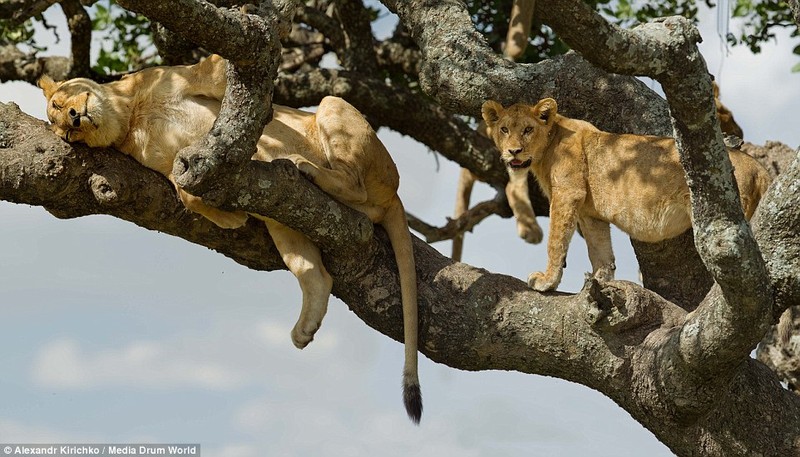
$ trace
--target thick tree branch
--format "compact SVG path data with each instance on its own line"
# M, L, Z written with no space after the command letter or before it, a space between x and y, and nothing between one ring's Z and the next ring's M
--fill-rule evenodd
M417 239L414 244L419 276L421 350L433 360L465 370L501 369L555 376L589 386L614 399L679 455L696 455L701 442L703 455L795 455L799 449L800 399L780 388L773 374L759 364L747 362L737 367L731 382L714 391L719 400L707 413L693 423L682 422L673 409L672 393L662 389L661 352L686 318L684 310L629 282L593 283L580 295L540 294L530 290L522 281L451 261ZM117 152L68 145L46 130L43 123L20 113L14 105L0 105L0 199L44 206L63 218L96 213L111 214L152 229L164 231L212 248L254 269L281 269L281 263L262 225L252 222L240 230L220 230L204 219L184 211L166 179ZM347 239L329 238L330 246L322 245L326 264L334 279L334 291L365 323L398 340L402 336L402 320L397 273L388 239L380 229L358 249L340 251L335 245ZM321 193L316 197L286 198L286 193L314 187L303 180L288 181L279 175L268 179L291 213L332 212L348 210ZM251 193L258 180L236 190L236 201L248 193L253 200L270 197ZM338 222L325 221L327 231L354 230L344 218ZM300 224L312 234L314 221Z
M344 48L340 58L342 66L346 69L365 74L374 75L378 68L376 55L374 50L375 44L371 29L371 23L368 11L364 7L362 0L338 0L335 4L342 30Z
M88 77L90 69L90 51L92 24L89 15L78 0L62 0L60 5L67 19L67 23L71 36L71 68L68 78L81 77Z
M421 54L418 48L411 48L404 46L400 43L390 40L385 40L378 43L376 47L376 52L378 60L378 64L383 68L387 69L391 72L397 72L405 74L415 78L419 76L421 69Z
M154 44L165 65L183 65L196 63L199 59L196 55L197 45L191 41L172 31L155 21L152 21L150 27Z
M800 240L797 235L800 231L800 156L797 156L790 166L782 172L771 187L770 191L759 206L753 221L753 230L768 268L775 298L773 312L774 319L781 315L789 306L800 306Z

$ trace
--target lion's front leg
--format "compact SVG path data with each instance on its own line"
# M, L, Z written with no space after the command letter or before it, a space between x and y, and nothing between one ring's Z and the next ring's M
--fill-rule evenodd
M517 227L518 235L524 240L529 243L537 244L541 242L543 238L543 231L537 222L530 200L528 184L528 169L520 171L509 171L509 181L505 189L506 196L515 218Z
M528 286L541 292L555 289L560 282L569 244L577 224L577 210L583 199L585 194L577 192L573 189L559 189L553 188L551 197L550 214L550 230L548 242L548 256L547 267L544 272L533 272L528 279Z
M297 322L291 332L291 338L294 345L300 349L305 348L313 339L315 334L320 327L327 310L328 302L332 287L332 279L324 267L319 249L304 235L292 229L269 218L259 217L264 220L276 246L285 264L292 274L297 278L302 291L302 305L300 315Z

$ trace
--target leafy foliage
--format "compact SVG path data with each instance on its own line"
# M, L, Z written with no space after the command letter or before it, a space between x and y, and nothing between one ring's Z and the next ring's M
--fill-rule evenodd
M34 26L34 20L46 24L42 16L38 15L33 18L25 21L19 24L15 24L13 20L0 20L0 44L8 43L24 45L35 51L43 51L47 47L37 43Z
M799 36L797 25L793 22L788 4L783 1L765 0L732 0L733 4L732 16L742 21L741 31L738 35L728 34L727 39L733 45L746 45L755 53L760 52L762 43L775 38L774 27L788 27L793 29L792 36ZM675 15L683 16L696 22L700 0L667 0L659 2L649 2L638 0L586 0L584 1L610 21L626 28L660 17ZM490 45L499 52L506 37L513 0L499 0L490 2L479 0L466 0L475 25L486 37ZM528 48L520 62L536 62L566 52L568 48L548 27L534 22ZM720 7L712 0L702 0L709 7ZM793 51L800 56L800 45ZM792 70L800 72L800 63Z
M792 29L791 37L800 36L797 26L793 20L790 8L785 1L772 1L736 0L734 5L732 14L734 18L740 18L742 22L742 29L738 36L731 33L726 37L730 44L743 44L748 46L753 53L760 52L762 43L775 39L775 27L788 27ZM792 72L800 72L800 62L792 68ZM800 56L800 45L793 49L794 54Z
M90 10L95 37L101 44L93 70L101 74L107 74L131 71L160 62L154 47L148 18L123 9L113 0L100 0ZM760 52L762 43L775 39L775 27L791 27L793 37L800 35L786 1L764 0L730 0L733 4L732 15L742 27L736 33L728 33L727 40L733 45L746 45L754 53ZM700 1L711 7L717 6L713 0L665 0L660 2L649 2L641 0L585 0L585 2L609 20L623 27L630 27L662 16L679 15L696 21ZM490 45L500 53L508 28L512 0L465 0L477 29L485 35ZM534 22L525 55L521 58L520 62L535 62L564 53L570 48L545 25ZM6 21L0 21L0 41L27 45L36 51L44 49L35 41L33 21L45 22L41 16L37 17L15 26ZM378 9L367 6L373 21L378 18ZM401 81L408 79L408 75L386 75L391 79ZM800 45L793 50L800 57ZM416 84L412 77L406 84ZM792 71L800 71L799 63Z
M98 33L102 43L96 63L92 68L98 73L107 74L131 71L146 66L158 63L158 58L154 50L149 20L143 16L128 11L118 6L114 0L109 0L96 3L92 20L93 30Z

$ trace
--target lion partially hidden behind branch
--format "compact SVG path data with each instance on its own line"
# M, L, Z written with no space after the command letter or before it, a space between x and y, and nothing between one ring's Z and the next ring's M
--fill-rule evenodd
M47 113L54 131L67 142L83 142L92 147L112 147L132 156L142 164L166 176L173 184L186 207L204 216L223 228L242 227L249 215L243 212L227 212L208 205L179 187L172 175L173 163L178 151L200 140L211 128L218 114L226 85L225 62L220 56L212 56L195 65L151 68L129 75L118 81L102 85L80 78L58 83L44 76L39 83L47 99ZM405 406L410 418L418 424L422 408L417 365L418 330L416 273L411 240L403 206L397 194L399 179L397 169L388 152L364 118L354 107L338 97L325 97L315 114L275 105L273 120L265 127L252 159L268 161L278 158L289 158L323 190L341 202L364 213L374 222L383 226L390 238L399 270L404 321L405 361L403 380ZM332 279L325 268L318 248L304 235L270 218L252 214L264 221L287 267L298 279L303 295L301 313L291 333L292 342L301 349L311 342L325 315L332 286Z

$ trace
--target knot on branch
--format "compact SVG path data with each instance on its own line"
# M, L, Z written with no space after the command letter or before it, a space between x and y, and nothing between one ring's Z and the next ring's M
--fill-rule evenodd
M616 333L621 333L642 327L650 327L659 325L663 322L662 311L658 305L649 299L650 294L644 293L644 289L634 290L635 284L619 281L602 281L587 273L582 293L586 294L589 307L586 318L590 325L599 330Z
M224 175L222 164L224 157L215 153L213 133L209 133L203 140L183 149L177 154L172 173L177 184L186 189L199 189L206 191L210 191L212 187L209 183ZM201 189L202 184L208 185ZM215 204L209 201L211 205Z
M92 174L89 180L89 186L96 200L103 205L111 205L119 203L122 199L120 199L118 190L124 189L124 181L114 174L110 173L105 175L96 174Z

